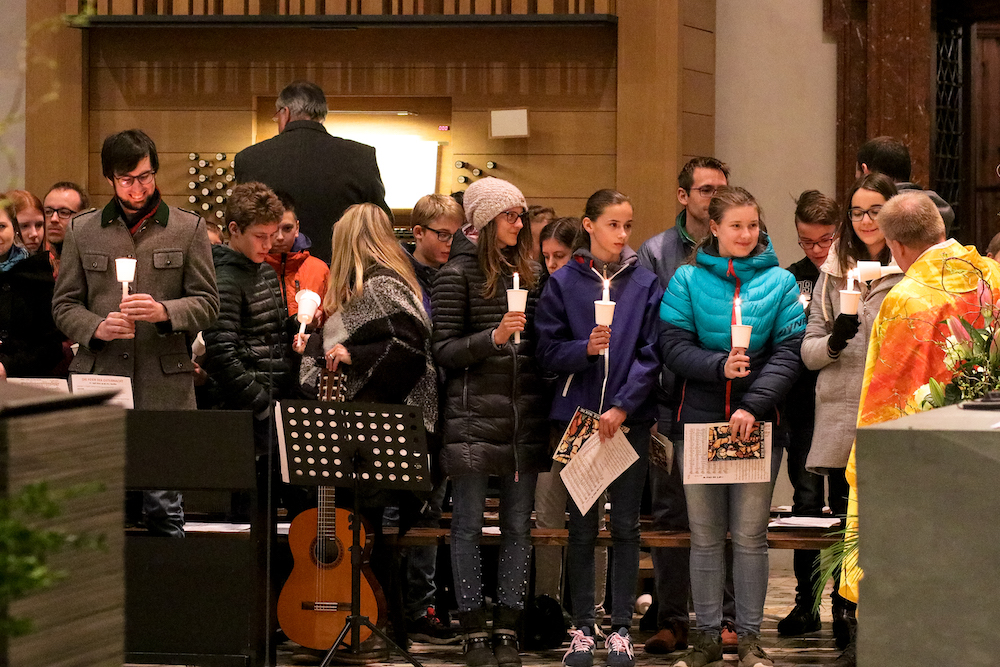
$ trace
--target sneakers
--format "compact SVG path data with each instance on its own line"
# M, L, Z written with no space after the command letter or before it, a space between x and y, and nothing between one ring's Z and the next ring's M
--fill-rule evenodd
M796 604L788 615L777 624L777 628L779 635L786 636L799 636L819 631L821 627L820 614L811 608L802 605Z
M731 653L737 652L737 648L739 641L734 622L730 620L724 620L722 624L721 633L722 647L724 652Z
M436 615L433 607L428 607L426 615L407 623L407 634L410 640L414 642L443 645L459 643L460 639L456 633L442 623Z
M655 635L645 642L644 649L644 653L655 654L663 654L670 653L678 649L682 650L687 647L688 627L683 623L675 620L671 625L658 631Z
M562 664L568 667L592 667L594 658L595 642L589 627L582 627L571 632L571 640L569 648L563 657Z
M608 635L605 641L605 646L608 653L606 663L607 667L634 667L635 663L633 644L626 627L620 627L617 632L612 633Z
M759 636L755 634L748 634L739 640L738 647L739 667L773 667L773 663L761 647L759 643Z
M717 635L707 634L693 629L690 634L691 648L672 663L670 667L705 667L709 665L722 664L723 655L721 638Z

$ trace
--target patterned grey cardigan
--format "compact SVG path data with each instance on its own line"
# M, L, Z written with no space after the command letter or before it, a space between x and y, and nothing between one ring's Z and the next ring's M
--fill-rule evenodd
M320 368L325 364L324 353L338 343L344 344L351 356L352 363L344 368L346 372L346 400L408 405L422 408L425 428L430 432L436 432L438 411L437 376L431 350L431 325L420 298L398 274L379 265L366 270L362 295L351 300L346 306L329 316L323 326L322 336L311 335L307 344L300 369L300 382L304 396L316 397Z

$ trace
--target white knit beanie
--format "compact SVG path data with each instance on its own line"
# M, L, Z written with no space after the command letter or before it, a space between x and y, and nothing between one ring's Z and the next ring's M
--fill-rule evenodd
M476 181L471 184L465 192L463 201L466 218L474 227L477 231L481 231L487 224L503 211L519 206L526 210L527 206L525 198L518 188L504 180L492 177L488 177Z

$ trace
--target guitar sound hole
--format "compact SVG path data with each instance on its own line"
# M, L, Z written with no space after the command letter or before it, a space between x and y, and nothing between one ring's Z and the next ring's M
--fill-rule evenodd
M342 550L339 542L336 538L326 537L318 538L313 542L313 558L317 565L321 567L331 567L335 566L340 562L342 555Z

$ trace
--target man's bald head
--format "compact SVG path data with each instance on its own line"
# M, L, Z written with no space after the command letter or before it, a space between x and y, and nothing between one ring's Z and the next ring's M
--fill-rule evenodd
M887 201L879 213L877 221L895 260L903 271L906 271L919 256L930 247L942 242L946 239L945 226L937 207L931 199L921 191L904 191Z
M878 220L879 227L887 240L895 241L907 247L921 250L946 240L945 226L937 207L931 199L921 191L904 191L887 201L879 213Z

